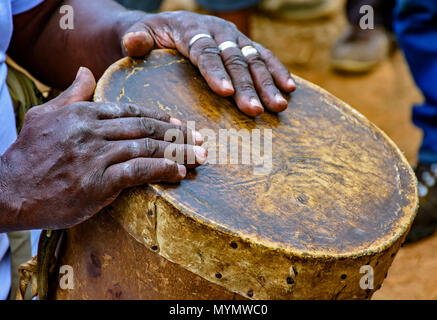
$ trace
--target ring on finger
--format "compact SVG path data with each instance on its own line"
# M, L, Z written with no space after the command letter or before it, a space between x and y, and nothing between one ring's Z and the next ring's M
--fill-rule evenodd
M249 45L242 47L241 51L244 57L248 57L250 55L254 55L258 54L258 50L254 47L250 45Z
M226 50L227 49L232 48L236 48L238 47L236 43L232 41L225 41L218 45L218 48L221 53L222 52Z
M196 41L201 39L204 38L208 38L212 39L212 36L208 34L199 33L199 34L194 35L189 42L188 49L188 51L189 53L192 47Z

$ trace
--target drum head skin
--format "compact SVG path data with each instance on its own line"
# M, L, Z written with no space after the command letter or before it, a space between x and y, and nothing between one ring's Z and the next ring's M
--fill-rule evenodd
M216 136L209 139L208 145L217 145L216 163L219 159L220 129L234 136L249 133L251 143L239 141L239 158L237 164L219 164L209 163L189 172L180 184L157 184L126 190L107 210L133 237L155 253L209 281L248 298L298 299L303 298L368 298L381 283L414 218L417 205L416 180L407 161L392 141L379 129L351 107L315 85L296 77L297 89L289 98L288 110L279 114L265 112L257 118L250 118L239 111L232 99L220 97L211 91L196 68L186 59L173 50L154 50L144 60L122 59L108 69L98 84L94 100L129 103L161 109L184 123L194 120L195 130L210 129ZM360 269L365 264L373 267L375 288L360 288ZM242 163L242 151L252 156L249 163ZM261 147L250 148L253 142L261 141ZM269 133L272 137L271 154L269 158ZM264 163L253 163L264 154Z

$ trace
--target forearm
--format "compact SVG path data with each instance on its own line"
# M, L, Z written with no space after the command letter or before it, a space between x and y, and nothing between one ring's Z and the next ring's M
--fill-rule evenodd
M70 0L64 1L46 0L39 6L29 11L14 17L14 32L9 51L11 56L39 79L52 86L63 89L70 84L80 66L85 66L91 69L98 78L110 64L122 57L121 38L126 24L140 17L144 17L143 13L128 11L118 4L111 0ZM59 8L63 5L71 5L74 10L74 30L63 30L60 25L61 15Z

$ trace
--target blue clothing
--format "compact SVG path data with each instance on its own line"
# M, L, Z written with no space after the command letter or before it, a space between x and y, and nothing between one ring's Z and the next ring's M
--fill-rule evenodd
M0 155L16 140L16 129L12 103L8 91L6 84L7 68L5 61L6 59L6 53L12 34L12 16L26 11L34 7L44 0L0 0ZM11 278L10 272L11 266L8 235L0 233L0 300L7 299L10 290ZM40 231L33 231L31 235L32 241L32 255L36 254L37 245Z
M416 126L423 130L424 137L419 152L419 161L425 163L437 163L437 0L398 0L395 13L394 29L401 47L404 53L412 74L417 85L423 93L425 99L424 103L413 108L413 121Z

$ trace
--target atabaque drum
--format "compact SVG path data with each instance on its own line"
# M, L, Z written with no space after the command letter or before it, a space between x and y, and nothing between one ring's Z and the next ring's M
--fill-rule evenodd
M297 89L289 98L288 110L279 114L266 112L256 118L250 118L239 111L232 99L220 97L211 91L197 69L185 58L173 50L154 50L144 59L125 58L110 66L98 83L94 100L130 103L162 109L181 121L192 125L204 135L209 152L208 163L187 173L187 179L178 184L153 184L125 190L114 203L86 222L67 230L59 253L58 266L71 266L73 286L62 288L62 273L52 279L49 297L59 299L369 299L382 284L390 266L412 223L417 206L416 180L409 164L393 142L379 129L351 107L315 85L296 77ZM239 156L232 159L232 148Z

